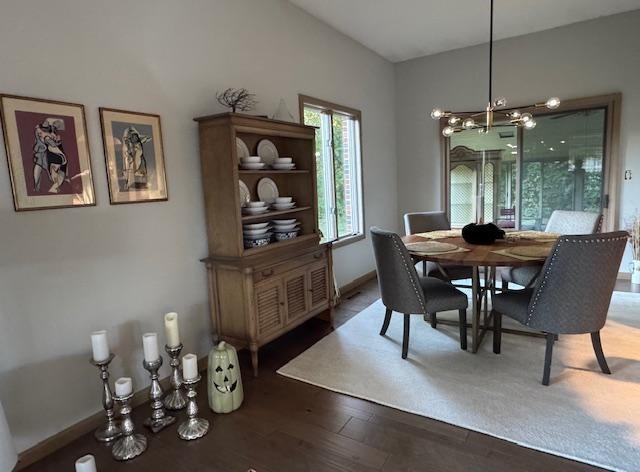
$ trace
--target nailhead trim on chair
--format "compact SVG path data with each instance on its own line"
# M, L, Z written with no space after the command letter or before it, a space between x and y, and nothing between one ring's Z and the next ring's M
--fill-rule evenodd
M425 314L427 313L427 311L423 301L424 294L421 293L416 286L413 278L406 261L405 255L398 245L397 238L393 235L389 235L393 242L396 249L399 253L403 262L403 264L407 273L408 274L412 284L412 288L413 288L416 294L418 300Z
M586 240L582 240L565 238L560 238L549 263L539 287L536 291L536 294L529 308L527 319L525 325L529 325L536 305L545 286L550 271L555 261L559 248L563 242L583 243L598 243L612 241L626 240L626 237L618 237L616 238L598 238Z

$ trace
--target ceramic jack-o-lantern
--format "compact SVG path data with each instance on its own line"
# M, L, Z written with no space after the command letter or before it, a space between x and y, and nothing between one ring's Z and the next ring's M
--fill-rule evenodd
M222 340L218 345L213 348L210 353L208 359L208 393L209 405L212 410L217 413L228 413L233 411L240 407L244 398L241 375L236 349Z

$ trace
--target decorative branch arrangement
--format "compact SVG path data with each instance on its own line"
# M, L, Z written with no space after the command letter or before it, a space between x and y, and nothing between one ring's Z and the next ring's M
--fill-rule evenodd
M640 213L636 213L631 219L629 230L630 236L630 243L632 246L632 256L633 260L640 260Z
M234 114L237 110L242 111L248 111L253 110L258 102L255 98L255 94L250 93L247 89L243 88L239 89L229 88L224 91L216 94L216 98L219 103L224 106L231 109Z

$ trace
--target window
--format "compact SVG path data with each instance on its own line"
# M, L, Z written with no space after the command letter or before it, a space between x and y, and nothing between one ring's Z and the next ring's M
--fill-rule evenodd
M317 195L318 203L318 225L322 233L322 242L345 242L358 240L364 238L363 227L362 169L360 136L361 112L356 110L300 95L300 114L304 124L317 127L315 144L316 148Z

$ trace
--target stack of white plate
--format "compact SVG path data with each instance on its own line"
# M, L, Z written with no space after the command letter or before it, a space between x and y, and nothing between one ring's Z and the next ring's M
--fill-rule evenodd
M242 209L243 212L248 215L258 215L264 213L268 211L269 207L266 202L260 201L251 201L246 203L246 204Z
M243 235L245 248L260 247L269 244L272 235L271 230L271 226L267 221L262 223L248 224L243 225Z
M262 162L261 157L259 156L244 156L240 158L240 167L245 170L261 170L266 167L266 163Z
M271 167L276 170L295 170L295 163L293 163L293 159L290 157L276 157L271 164Z
M273 225L273 231L275 239L279 241L292 239L296 238L300 229L300 223L295 219L280 219L272 221Z
M292 197L276 197L272 205L273 209L279 211L293 209L297 203L294 202Z

